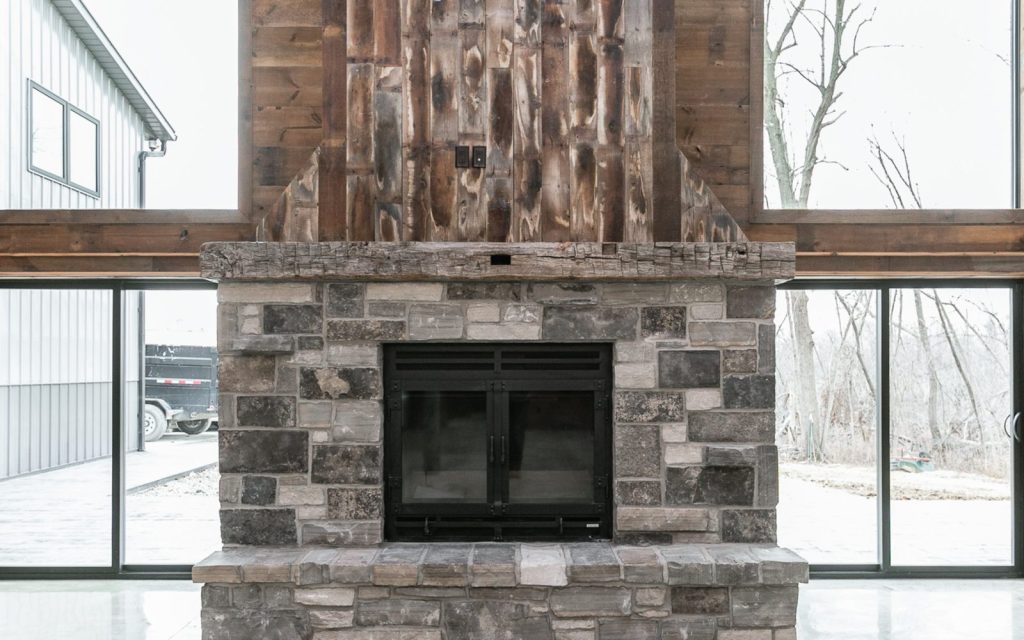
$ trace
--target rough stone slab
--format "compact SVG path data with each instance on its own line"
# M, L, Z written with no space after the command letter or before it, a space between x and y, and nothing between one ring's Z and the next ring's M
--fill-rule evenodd
M303 639L312 637L312 631L308 617L303 611L268 611L249 609L204 609L201 614L201 622L203 630L203 638L209 640L239 640L251 638L274 638Z
M314 302L313 285L302 283L257 284L256 283L227 283L217 288L217 295L218 303L262 304L267 303L293 303Z
M631 610L631 593L629 589L623 588L597 587L570 587L562 589L553 590L550 599L551 610L554 615L560 617L595 617L628 616Z
M472 549L471 545L465 544L432 544L427 546L427 550L421 568L420 583L427 586L466 586L469 582L469 570L468 566Z
M533 617L530 606L520 603L483 600L452 600L444 602L444 627L445 637L450 640L549 640L553 637L546 617Z
M618 559L610 545L599 543L588 544L581 543L567 545L569 560L569 577L571 582L616 582L622 579L622 571Z
M635 620L612 620L603 622L598 628L598 640L659 640L659 623L655 621Z
M232 242L203 244L200 254L201 277L217 280L321 280L330 278L387 282L399 277L409 280L541 281L568 280L676 281L698 278L718 278L748 280L793 278L795 274L795 245L791 243L655 243L651 244L601 243L444 243L422 242L372 243L277 243ZM492 255L511 255L510 265L491 265Z
M478 544L474 547L471 565L471 585L475 587L511 587L516 585L516 577L515 573L516 565L516 551L515 546L502 544Z
M312 640L442 640L440 629L403 629L381 628L353 628L351 629L324 631L318 631ZM254 638L262 636L251 636ZM281 636L286 637L291 638L291 636Z
M731 590L731 609L734 625L738 627L791 627L795 625L798 596L798 586L762 586L760 587L736 587Z
M442 299L444 285L440 283L370 283L366 289L366 297L370 300L399 301L415 301L436 302Z
M760 561L743 545L737 545L723 544L721 545L707 545L705 549L715 562L715 578L716 584L725 585L734 585L758 583L760 579Z
M354 604L355 594L355 590L351 588L339 587L330 587L326 588L296 589L293 595L294 602L306 605L330 607L349 607Z
M616 510L616 525L618 530L625 531L654 532L664 531L679 532L696 532L711 531L713 523L708 510L703 508L633 507L621 507Z
M667 582L671 585L686 585L701 586L714 584L714 562L702 547L690 545L691 546L677 546L661 549L661 553L665 560L667 571Z
M655 548L645 547L616 547L616 552L622 565L624 581L628 583L655 584L663 583L665 579L665 564L658 552Z
M520 552L520 583L526 585L549 586L563 586L568 584L565 559L561 545L548 546L544 545L522 545Z
M295 351L295 341L293 336L283 335L255 335L251 336L242 336L232 339L227 350L249 354L289 354Z
M808 563L795 553L787 549L773 546L750 546L749 551L756 558L760 565L761 579L763 583L772 585L806 583L809 579L809 570Z
M391 599L361 602L356 617L356 623L360 626L416 626L435 627L440 624L441 603L437 601L414 600L401 598L389 598Z
M302 524L301 534L303 543L309 545L329 545L334 546L357 545L370 545L380 543L382 539L381 523L379 520L355 522L334 520L332 521L309 521Z
M283 545L298 544L295 509L220 509L220 522L221 540L226 544L255 545Z

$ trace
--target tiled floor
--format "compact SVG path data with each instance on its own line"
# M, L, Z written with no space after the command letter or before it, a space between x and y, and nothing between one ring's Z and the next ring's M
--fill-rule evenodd
M1012 640L1024 638L1024 581L836 581L817 581L802 588L798 630L799 640ZM9 640L199 640L199 587L183 581L51 581L47 582L0 582L0 639Z

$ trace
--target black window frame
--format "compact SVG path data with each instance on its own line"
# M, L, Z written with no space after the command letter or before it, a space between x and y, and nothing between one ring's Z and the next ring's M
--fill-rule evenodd
M29 172L55 182L96 199L101 198L102 156L102 130L101 121L39 84L29 79L28 102L27 106L28 140L26 147L27 160ZM58 175L36 166L33 159L33 145L32 141L34 100L36 91L62 105L63 114L62 123L63 175ZM71 181L71 146L70 137L72 113L94 124L96 128L95 151L96 174L95 178L96 186L95 190Z
M384 344L384 404L385 539L391 541L496 541L501 540L564 541L609 540L612 536L611 476L612 472L612 344L586 343L462 343ZM592 503L509 503L509 399L511 392L554 390L593 392L594 402L594 474ZM403 391L443 391L473 391L486 394L488 425L485 456L488 461L487 498L483 503L402 502L402 459ZM597 354L586 362L591 370L574 369L573 359ZM416 355L422 359L401 360L403 364L422 368L402 369L398 360ZM513 363L504 356L512 352L525 359Z

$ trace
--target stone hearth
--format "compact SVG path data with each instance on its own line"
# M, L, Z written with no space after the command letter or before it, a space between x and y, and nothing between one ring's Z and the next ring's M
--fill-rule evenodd
M369 640L491 638L496 624L511 638L605 639L610 638L792 639L798 582L806 580L806 564L775 545L778 459L774 441L774 282L793 275L794 255L791 244L318 244L206 244L202 254L203 276L219 280L221 524L225 551L197 566L193 578L205 583L204 638L266 637ZM593 342L614 344L613 540L605 543L553 544L395 544L383 542L382 343L408 342Z

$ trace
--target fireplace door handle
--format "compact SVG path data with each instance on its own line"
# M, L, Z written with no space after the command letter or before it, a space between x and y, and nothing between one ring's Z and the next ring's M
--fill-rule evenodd
M1014 438L1010 434L1007 428L1008 423L1013 415L1014 414L1008 414L1002 423L1002 427L1005 435L1009 438Z
M506 445L506 440L505 436L501 436L500 462L505 464L507 456Z
M494 446L495 442L493 437L495 436L491 435L489 441L488 461L492 463L494 462ZM1005 423L1004 425L1004 431L1005 429Z
M1013 436L1015 440L1020 441L1021 437L1019 434L1018 430L1021 419L1021 412L1017 412L1014 416L1011 425Z

